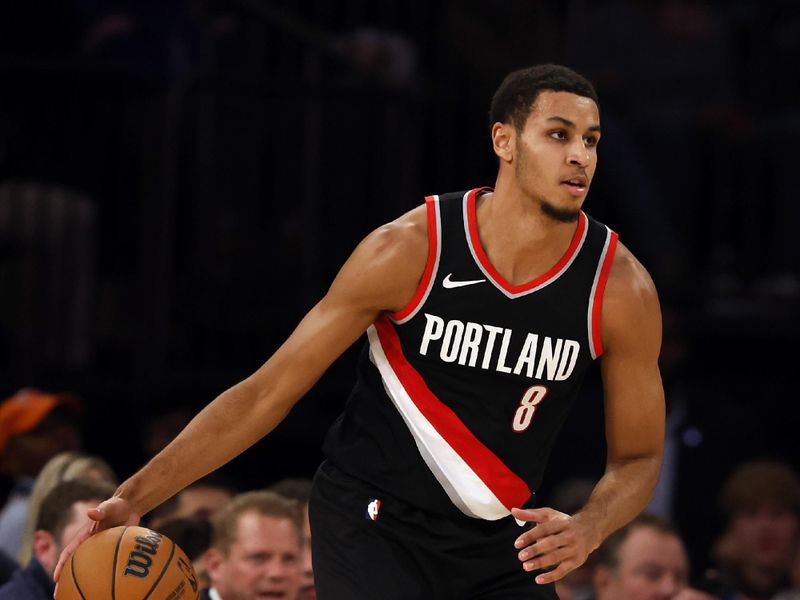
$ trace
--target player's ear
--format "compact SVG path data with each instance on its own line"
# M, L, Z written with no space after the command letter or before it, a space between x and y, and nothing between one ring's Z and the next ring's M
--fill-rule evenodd
M494 151L500 160L507 162L511 161L513 157L514 142L516 133L513 125L497 122L492 126L491 133Z

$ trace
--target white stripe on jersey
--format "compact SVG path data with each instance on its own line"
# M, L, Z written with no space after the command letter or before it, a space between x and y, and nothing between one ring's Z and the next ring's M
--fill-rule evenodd
M453 503L466 515L487 520L497 520L508 516L510 512L464 460L450 445L422 413L411 398L391 366L385 354L375 327L371 325L367 331L370 349L370 358L379 370L385 390L404 420L416 443L422 457Z

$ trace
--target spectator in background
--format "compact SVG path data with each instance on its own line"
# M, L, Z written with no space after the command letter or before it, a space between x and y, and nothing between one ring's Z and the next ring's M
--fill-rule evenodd
M177 407L150 417L146 423L142 432L142 448L145 458L149 460L161 451L192 419L194 413L183 407Z
M316 594L312 562L310 521L308 511L311 493L312 483L310 479L294 478L286 478L270 486L269 490L298 503L302 512L303 520L303 526L302 530L303 542L302 576L299 596L299 600L316 600Z
M776 596L775 600L800 600L800 545L798 545L792 565L790 576L791 587Z
M688 558L683 542L675 529L666 521L653 515L643 514L608 537L596 552L596 565L593 576L596 600L713 600L714 596L688 587L689 565Z
M28 506L35 479L46 463L60 452L78 449L82 443L78 421L81 405L78 399L68 394L52 394L33 389L24 389L0 403L0 474L13 479L13 486L0 514L0 549L11 557L17 556L20 550L27 517Z
M212 521L213 527L211 547L206 556L206 565L212 588L201 592L201 600L255 600L262 597L277 597L286 600L297 600L300 585L302 542L301 514L296 503L273 492L257 491L238 495L216 514Z
M52 600L54 592L53 573L61 550L85 523L85 513L114 491L114 486L106 482L88 479L76 479L59 483L47 494L42 502L33 539L33 556L25 568L16 572L8 583L0 587L0 600Z
M170 539L180 547L192 562L200 589L207 588L210 584L205 563L205 553L210 548L212 528L209 518L201 517L177 517L167 519L161 523L157 531Z
M758 460L745 463L734 470L723 486L722 507L727 519L727 527L713 549L714 558L720 569L722 579L733 591L725 596L726 600L772 600L778 593L791 587L790 577L800 542L800 481L796 472L789 465L769 460Z
M217 473L212 473L188 486L153 510L148 517L148 526L159 531L164 521L184 517L209 519L229 501L234 495L233 487L228 481Z
M0 586L7 582L18 568L16 561L9 557L3 552L0 551Z
M554 490L551 502L552 506L560 511L571 515L577 513L587 502L596 483L592 478L584 477L576 477L562 481ZM591 554L583 565L572 571L556 583L556 591L560 600L590 600L593 594L592 577L593 566L595 563L594 554Z
M33 555L33 540L43 500L51 490L59 483L76 479L93 479L106 482L115 486L119 483L113 470L105 460L99 457L78 452L62 452L52 458L42 469L35 481L30 498L27 515L27 519L20 550L17 557L18 563L22 566L27 565Z

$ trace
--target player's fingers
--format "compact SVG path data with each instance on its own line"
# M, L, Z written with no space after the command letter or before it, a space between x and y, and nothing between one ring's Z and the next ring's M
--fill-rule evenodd
M528 560L523 560L523 569L526 571L533 571L553 567L564 561L570 556L570 552L567 549L559 548L552 551L535 556Z
M86 511L91 520L92 518L92 524L91 533L95 533L106 529L120 525L137 525L140 519L138 515L132 512L127 502L117 497L113 497Z
M535 541L534 543L520 550L518 554L519 560L524 561L540 555L546 554L567 545L562 538L564 536L549 536L549 537Z
M535 580L537 584L543 584L552 583L562 578L574 569L574 563L568 560L562 562L552 570L536 576Z
M538 524L523 533L515 540L514 544L517 549L521 549L526 546L534 544L550 536L558 534L563 531L567 526L567 522L560 520L553 520Z
M548 508L528 509L512 508L511 512L514 517L520 521L542 523L553 517L552 513L557 512Z

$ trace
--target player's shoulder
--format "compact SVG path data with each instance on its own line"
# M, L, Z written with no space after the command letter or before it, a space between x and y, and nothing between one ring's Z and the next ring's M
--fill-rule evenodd
M404 258L412 260L416 257L424 259L427 255L428 250L427 231L427 218L425 205L421 205L407 212L394 220L380 226L371 233L365 240L376 254L385 258L390 257Z
M629 249L618 243L611 267L602 303L602 319L601 323L605 354L616 354L618 349L629 349L633 352L656 356L660 347L661 313L656 287L650 275Z
M605 294L607 300L619 296L623 298L637 298L643 300L657 297L657 291L652 278L647 270L628 248L623 243L618 243L611 266Z
M413 209L392 221L378 227L365 237L340 271L333 283L329 294L330 298L343 298L352 304L363 306L377 310L397 311L410 300L423 274L428 256L427 228L424 206Z

